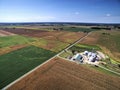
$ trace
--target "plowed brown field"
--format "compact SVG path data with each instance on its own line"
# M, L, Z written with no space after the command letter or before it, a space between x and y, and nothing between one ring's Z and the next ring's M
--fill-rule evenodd
M107 75L99 72L92 69L90 69L81 65L79 65L75 63L59 59L60 58L56 58L52 60L45 64L41 67L36 70L32 73L25 77L21 80L19 81L15 84L8 88L8 90L120 90L120 78Z
M0 36L5 36L16 35L14 34L13 33L2 30L0 30Z
M46 32L48 31L41 30L37 30L25 29L21 28L23 29L19 28L14 29L10 28L7 28L9 29L4 29L5 31L17 34L21 35L32 36L37 36L37 34L45 32ZM40 36L41 36L41 35L40 34Z
M10 29L6 29L6 31L17 34L22 35L34 37L36 37L48 39L57 40L68 43L72 43L77 40L81 37L82 37L86 34L82 32L74 32L60 31L52 31L38 30L24 29L15 28L17 29L8 28Z

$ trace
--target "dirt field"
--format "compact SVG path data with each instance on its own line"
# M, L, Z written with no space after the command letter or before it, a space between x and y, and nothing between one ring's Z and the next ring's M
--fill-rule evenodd
M91 34L86 38L79 43L88 44L95 44L93 45L97 44L97 42L100 37L100 33L96 32L94 32Z
M6 29L6 31L17 34L22 35L34 37L44 38L47 39L58 40L64 42L71 43L75 41L81 37L82 37L86 34L82 32L74 32L60 31L50 31L38 30L24 29L16 29L8 28L10 29Z
M36 34L44 32L47 32L43 30L37 30L25 29L21 28L23 29L19 28L14 29L12 28L8 28L3 30L5 30L5 31L17 34L21 35L32 36L36 36L37 38L37 35Z
M81 65L77 65L76 63L71 62L59 59L60 58L55 58L38 69L32 73L25 77L21 80L9 88L7 89L10 90L120 90L120 78L111 76L98 72L97 71L92 69L88 69L88 68Z
M40 36L40 37L45 39L48 40L55 40L65 43L72 43L79 39L85 35L87 34L80 32L74 32L60 31L51 31L53 32L49 32L41 33L41 37L39 33L38 36Z
M15 35L15 34L2 30L0 30L0 38L2 36L6 36Z

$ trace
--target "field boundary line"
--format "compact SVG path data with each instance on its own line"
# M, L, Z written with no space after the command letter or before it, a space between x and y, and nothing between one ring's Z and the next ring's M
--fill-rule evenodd
M6 90L13 85L25 77L39 68L50 61L51 60L58 56L66 50L67 50L73 46L81 41L85 38L90 34L93 32L91 32L89 33L78 40L69 46L58 53L54 56L47 60L43 63L39 65L30 71L26 73L14 81L9 84L0 90Z
M111 72L120 76L120 73L114 71L106 68L102 66L98 65L98 67L99 67L110 72Z
M66 50L66 51L70 48L74 46L76 44L83 40L85 38L93 32L91 32L89 33L76 41L72 44L67 47L59 53L58 52L58 56Z

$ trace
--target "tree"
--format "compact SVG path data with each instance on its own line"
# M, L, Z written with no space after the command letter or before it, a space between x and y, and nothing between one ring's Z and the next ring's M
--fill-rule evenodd
M72 54L74 55L75 54L75 50L72 50Z

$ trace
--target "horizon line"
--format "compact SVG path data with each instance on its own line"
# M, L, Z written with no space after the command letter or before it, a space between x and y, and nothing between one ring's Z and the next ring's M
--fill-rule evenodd
M114 23L110 23L104 22L106 23L98 22L60 22L62 21L58 22L54 22L50 21L52 22L48 22L44 21L46 22L0 22L0 24L4 24L7 23L5 24L9 23L7 24L11 23L15 24L13 23L78 23L78 24L80 23L83 24L81 23L86 24L120 24L120 23L116 23L112 22Z

